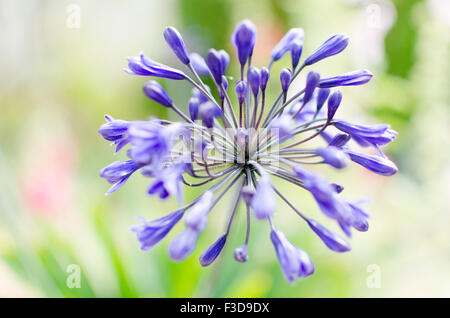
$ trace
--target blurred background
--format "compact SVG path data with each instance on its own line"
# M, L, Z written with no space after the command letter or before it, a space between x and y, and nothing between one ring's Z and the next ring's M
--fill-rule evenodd
M265 0L74 1L0 0L0 297L418 297L450 297L450 29L450 0L342 0L337 1ZM96 133L105 113L126 120L144 119L152 115L170 119L174 115L143 96L141 88L146 79L127 75L122 69L126 66L125 58L143 51L155 60L177 67L182 67L165 43L162 33L166 25L176 26L183 35L189 49L204 54L210 47L226 49L234 59L230 74L237 74L235 51L229 40L234 24L248 17L259 27L254 60L256 66L266 66L272 48L290 27L302 27L305 31L304 57L334 33L348 33L351 40L346 51L313 66L325 77L365 67L374 73L374 79L364 86L343 89L344 103L338 115L358 123L386 122L399 132L399 138L385 149L399 167L399 174L389 178L373 175L357 165L339 173L323 167L322 171L331 179L344 185L346 197L352 199L370 197L371 224L368 233L353 233L351 253L337 254L329 251L287 206L279 202L275 220L278 227L298 246L307 251L316 265L316 274L291 286L284 280L269 238L269 227L265 223L253 222L248 263L237 264L232 257L233 248L243 242L245 222L241 216L219 261L204 269L198 263L199 254L215 240L222 229L229 203L226 199L218 205L192 256L182 263L173 263L166 254L169 239L182 230L181 222L164 241L149 252L142 252L129 226L137 223L138 215L152 220L177 208L175 201L162 202L145 194L149 180L137 174L119 191L109 196L104 195L109 186L99 175L100 169L124 155L112 156L113 149ZM279 181L278 185L307 215L316 216L320 211L308 194ZM185 108L191 90L188 84L161 81L180 106ZM274 65L272 76L277 79L280 70L291 62L289 56ZM269 98L277 96L280 84L273 82ZM185 197L192 198L205 189L188 190Z

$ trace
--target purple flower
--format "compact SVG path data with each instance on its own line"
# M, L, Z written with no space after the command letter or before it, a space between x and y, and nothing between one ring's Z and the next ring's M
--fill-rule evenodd
M133 227L143 250L149 249L162 239L184 215L185 230L176 236L169 245L169 256L178 262L194 252L200 233L206 228L210 211L230 191L235 192L225 233L202 253L199 260L202 266L208 266L218 257L226 243L228 234L242 199L246 206L247 225L245 240L234 251L234 259L239 262L247 262L252 218L268 222L272 230L271 237L283 272L289 282L312 275L315 267L306 253L296 247L276 228L272 217L276 208L275 194L300 216L331 250L341 252L350 250L350 244L342 237L303 214L288 198L288 192L284 193L274 186L271 178L279 178L281 182L289 182L312 195L322 213L336 223L349 238L354 230L367 232L369 215L359 201L348 201L340 195L343 187L306 168L306 164L315 167L326 164L338 169L344 168L351 160L378 174L391 175L397 171L395 164L386 158L380 147L395 139L398 134L387 125L362 126L335 119L337 109L342 106L342 94L338 91L331 94L330 87L358 85L368 82L372 76L370 72L363 70L323 79L314 71L307 73L305 86L290 85L294 77L302 77L305 67L344 50L348 43L348 36L341 34L335 35L326 41L301 64L304 34L302 29L296 28L289 30L272 51L267 67L256 68L251 62L256 39L256 26L248 20L244 20L235 29L231 38L237 50L240 67L239 76L224 76L230 65L230 56L225 50L210 49L204 58L195 52L188 55L185 43L177 30L170 26L163 32L166 41L177 56L193 74L192 78L178 70L151 60L143 54L128 59L128 73L141 76L152 76L185 81L192 86L192 94L179 103L187 108L179 109L161 85L153 81L144 84L144 93L153 100L171 109L184 122L176 122L164 119L150 119L146 121L124 121L105 116L107 122L100 127L99 134L116 146L116 152L127 145L128 161L115 162L102 170L100 175L113 185L108 193L115 191L137 170L145 177L151 178L147 194L157 194L161 200L174 195L182 204L184 186L201 188L203 193L168 216ZM273 94L272 90L280 86L274 81L274 87L269 89L270 67L290 51L292 67L280 68L281 92ZM350 138L362 146L373 146L380 157L355 152L351 149ZM216 91L211 90L198 75L211 76ZM235 86L238 105L234 104L236 98L228 98L228 85ZM324 141L324 146L317 146L314 140ZM339 133L329 133L336 128Z
M209 74L209 69L205 61L202 56L201 56L197 53L194 52L189 55L190 62L195 71L200 75L204 76L208 76L210 73Z
M265 90L270 77L270 72L267 67L262 67L260 70L261 80L260 87L262 92L266 91Z
M288 31L280 41L274 48L272 51L271 56L272 61L276 61L282 58L291 48L294 42L298 41L302 41L304 37L304 33L303 29L299 28L293 28Z
M306 189L312 194L323 213L329 217L343 223L348 224L350 219L350 212L346 203L336 192L334 187L322 176L314 173L299 165L295 165L293 168L298 177L302 180Z
M206 63L217 85L221 86L222 80L223 70L224 68L222 63L222 59L219 53L219 52L214 49L210 49L207 54L206 59Z
M288 282L292 284L296 278L302 279L307 277L313 274L315 269L313 263L307 254L307 253L293 245L286 237L283 233L277 230L271 230L271 239L276 251L277 256L282 270L284 275Z
M140 164L151 164L158 165L165 157L167 155L172 144L170 135L166 129L167 127L162 126L158 121L154 120L153 121L133 123L130 126L128 131L129 139L131 146L130 150L128 152L129 157Z
M132 160L125 161L116 161L101 170L100 175L101 177L106 179L113 186L105 193L108 194L113 193L123 186L123 185L134 172L141 167L137 163Z
M183 64L189 64L190 62L185 44L179 32L173 27L167 27L164 31L164 37L166 41L172 49L173 51L179 59Z
M198 98L199 102L202 103L209 101L208 97L203 94L200 90L194 87L192 90L192 97ZM211 94L211 91L209 87L207 85L206 88L209 94Z
M256 27L251 21L246 19L237 25L231 37L231 40L236 47L238 52L238 58L241 65L245 65L249 57L253 55L253 50L256 40L256 34L257 32Z
M169 256L175 261L181 261L191 254L195 248L198 238L199 234L197 231L187 228L172 240L169 246Z
M214 125L214 118L222 116L222 112L220 108L218 106L213 103L208 101L200 105L199 112L200 117L204 125L208 128L212 128Z
M321 88L318 90L317 103L317 111L320 111L322 108L330 93L330 90L327 88Z
M290 69L286 68L282 70L280 74L280 80L283 93L284 91L285 93L288 89L291 79L292 73Z
M319 237L325 244L328 248L336 252L346 252L351 250L351 246L344 238L337 234L331 231L313 219L309 219L308 224L310 227Z
M130 122L122 120L117 120L108 115L105 115L106 123L100 126L98 131L102 136L105 140L112 141L115 146L116 144L116 153L128 143L127 132Z
M140 53L140 56L130 57L128 59L128 69L125 69L126 72L132 75L145 76L151 76L164 78L176 80L182 80L186 78L185 74L178 70L154 61L149 58L142 53Z
M365 232L368 230L369 226L367 219L370 217L370 214L362 208L361 208L359 203L355 202L351 203L349 201L349 206L351 209L353 217L352 226L357 230L361 232Z
M219 57L221 61L221 67L222 67L221 71L222 75L224 75L228 67L230 61L230 57L228 53L224 50L221 50L217 53L219 53Z
M278 137L280 141L280 143L287 139L291 138L294 134L294 128L291 115L285 114L281 116L274 119L271 124L270 129L277 129L278 131Z
M199 259L200 264L204 267L208 266L214 262L217 257L218 257L224 246L226 242L226 235L223 235L215 242L204 251L201 255Z
M247 93L247 83L244 81L238 81L235 87L235 91L238 99L239 104L242 104L245 100Z
M173 106L173 103L171 99L163 88L158 82L154 81L147 81L149 82L145 83L143 89L146 96L158 103L164 106L169 107Z
M276 208L276 204L271 182L269 175L262 175L256 187L256 191L254 195L252 200L251 205L253 209L255 217L258 219L265 219L270 217L274 213Z
M343 147L351 138L351 136L347 134L343 133L339 133L329 140L329 142L328 146L333 146L339 148Z
M342 100L342 93L339 91L335 91L337 92L332 93L330 97L328 99L328 110L327 117L328 121L331 121L333 118Z
M248 250L246 245L244 245L234 249L234 259L238 262L243 263L247 261L248 259Z
M373 74L366 70L359 70L351 72L345 74L333 77L320 80L319 87L322 88L329 88L339 86L352 86L361 85L366 83L370 81L373 76Z
M227 78L223 75L222 76L222 80L223 90L226 92L228 88L228 82ZM224 93L220 87L218 87L219 97L220 100L224 100L225 96Z
M386 158L370 155L360 153L349 150L346 151L352 161L359 164L369 170L375 173L386 176L390 176L395 174L398 170L397 166L393 162Z
M324 159L324 163L326 163L337 169L341 169L346 167L348 165L349 157L341 150L336 147L332 146L330 146L323 148L318 148L315 153Z
M382 124L366 126L362 125L352 124L342 120L338 120L333 124L336 128L344 132L349 134L352 138L363 146L372 145L378 145L382 146L387 144L396 138L397 134L394 130L390 129L389 125Z
M290 48L291 52L291 56L292 64L293 69L295 69L297 67L302 54L303 46L303 41L299 39L297 39L293 41Z
M312 54L305 60L304 64L309 65L313 64L323 59L337 54L341 52L347 47L348 43L348 36L344 34L338 34L333 36L327 40Z
M320 75L317 73L313 71L312 71L308 73L308 74L306 82L305 92L303 100L303 103L307 103L313 96L313 94L318 84L320 79Z
M181 176L184 171L185 164L181 163L178 163L162 169L158 169L154 180L147 191L149 195L156 194L162 199L165 199L172 195L176 196L180 204L183 198L183 194L181 186Z
M247 74L247 79L250 86L252 90L254 96L256 97L258 94L261 83L261 76L260 72L258 68L252 66L252 67L249 68Z
M198 98L194 97L192 97L189 101L189 112L191 120L193 121L197 120L198 117L199 107L200 102Z
M206 191L200 198L198 202L188 212L185 217L185 223L187 227L198 232L200 232L204 230L206 226L207 222L207 216L212 207L214 200L214 195L212 191Z
M141 217L142 225L137 225L130 227L131 232L135 232L138 240L141 244L141 250L145 251L149 250L163 239L178 222L182 217L185 211L181 209L171 213L163 217L150 221L146 221Z

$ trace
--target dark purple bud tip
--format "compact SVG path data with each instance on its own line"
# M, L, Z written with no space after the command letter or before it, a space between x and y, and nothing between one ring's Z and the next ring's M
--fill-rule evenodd
M331 121L333 118L342 100L342 93L339 91L335 91L337 92L332 93L330 97L328 99L328 110L327 117L328 121Z
M247 93L247 83L244 81L238 81L236 84L235 90L238 100L238 101L241 105L245 100Z
M223 71L222 61L219 52L214 49L210 49L207 54L206 59L206 63L217 85L221 85L222 81L222 74L223 76L222 69Z
M347 47L349 39L347 35L343 34L338 34L333 36L327 40L312 54L305 60L304 64L309 65L313 64L323 59L337 54L344 50Z
M261 91L265 91L265 90L267 86L268 81L270 77L270 72L267 67L262 67L260 71L261 77L261 81L260 88L261 86Z
M248 246L245 245L235 248L234 253L234 257L237 262L243 263L247 261L248 259L248 252L247 247Z
M250 20L246 19L237 25L231 37L232 42L236 46L238 54L239 61L241 65L245 65L248 59L253 53L254 46L256 42L256 35L257 31L256 27Z
M351 246L344 238L337 234L331 231L316 221L309 218L308 224L312 230L316 233L329 249L336 252L346 252L351 250Z
M261 82L261 76L260 72L258 68L252 66L248 69L247 76L248 83L249 83L252 90L254 96L256 97L258 94Z
M152 80L145 83L143 89L146 96L160 104L167 107L172 107L173 103L171 99L163 88L158 82Z
M179 32L173 27L167 27L164 32L164 37L166 41L172 49L176 55L183 64L189 64L190 60L183 40Z
M204 251L201 255L199 259L200 264L204 267L208 266L214 262L217 257L218 257L224 246L226 242L226 235L224 235L221 237Z
M334 188L337 193L341 193L344 189L345 188L341 185L334 183L329 184Z
M283 92L286 92L288 89L291 79L292 73L290 69L286 68L285 68L281 71L280 76L280 80Z

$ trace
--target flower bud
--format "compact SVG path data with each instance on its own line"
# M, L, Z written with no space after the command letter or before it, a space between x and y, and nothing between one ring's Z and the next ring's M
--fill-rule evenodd
M179 32L173 27L167 27L164 32L164 37L166 41L172 49L176 55L183 64L189 64L190 62L186 48L186 47L182 38Z
M349 159L347 155L341 150L336 147L332 146L329 146L324 148L320 148L316 150L316 154L323 158L324 159L324 163L326 163L337 169L341 169L346 167L348 165Z
M219 52L214 49L210 49L207 54L206 59L206 63L217 85L221 85L222 81L222 72L223 68L222 63Z
M247 76L248 83L249 83L252 90L254 96L256 97L258 94L261 82L261 76L260 72L258 68L252 66L248 69Z
M317 101L317 112L319 112L327 99L330 93L330 90L327 88L320 88L318 92Z
M198 54L194 52L189 55L190 61L192 66L196 72L200 75L204 76L208 76L210 73L209 74L209 69L203 57Z
M304 37L304 33L303 29L299 28L293 28L288 31L280 41L274 48L272 51L271 56L272 61L276 61L282 58L286 52L290 49L293 42L297 40L302 41Z
M265 90L267 86L268 81L270 77L270 72L266 67L262 67L260 71L261 77L261 83L260 85L261 91L265 91Z
M224 50L220 50L218 53L221 61L222 70L221 68L222 75L225 74L226 70L228 67L230 61L230 57L228 53Z
M292 64L293 69L295 69L297 67L302 54L303 46L303 41L299 39L297 39L292 42L290 50L291 50L291 54Z
M215 242L204 251L200 256L199 260L200 264L204 267L208 266L214 262L217 257L218 257L224 246L226 242L226 235L223 235Z
M292 73L290 69L286 68L285 68L281 71L280 76L280 80L283 93L284 91L285 93L288 89L291 79Z
M328 110L327 117L328 121L332 120L342 100L342 93L339 91L335 91L337 92L332 93L330 97L328 99Z
M309 101L313 96L314 91L316 88L318 84L320 79L320 75L314 71L310 71L307 76L306 83L305 91L303 101L304 104L308 103Z
M327 40L312 54L305 60L304 64L309 65L313 64L323 59L337 54L344 50L348 44L349 39L347 35L343 34L338 34L333 36Z
M191 120L193 121L197 120L198 116L199 106L200 102L198 98L194 97L192 97L189 101L189 112Z
M235 90L238 100L239 104L242 104L245 100L247 93L247 83L244 81L239 81L236 83Z
M319 237L323 241L327 247L333 251L338 252L346 252L351 250L351 246L344 238L337 234L331 231L316 221L311 219L307 221L310 227Z
M234 253L234 257L237 262L243 263L247 261L248 259L248 252L247 247L248 246L245 245L235 248Z
M145 83L143 89L146 96L160 104L167 107L172 107L173 103L171 99L163 88L158 82L152 80Z
M321 88L329 88L339 86L355 86L364 84L370 81L373 76L373 74L366 70L359 70L351 72L345 74L329 78L323 79L320 81L319 86Z
M251 21L246 19L236 26L231 38L233 43L236 47L238 52L238 56L241 66L245 65L249 57L253 54L253 50L256 40L256 34L257 32L256 27Z

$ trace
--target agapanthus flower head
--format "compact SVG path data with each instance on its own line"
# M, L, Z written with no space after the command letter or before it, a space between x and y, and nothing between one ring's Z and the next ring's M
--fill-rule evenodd
M308 193L329 222L335 222L346 237L351 237L353 228L360 232L367 232L369 215L360 201L351 201L343 197L344 187L327 179L309 167L323 165L329 169L342 169L355 163L377 174L387 176L395 174L398 168L380 149L395 139L398 134L387 125L361 125L336 118L345 104L342 93L332 87L360 85L368 82L374 76L365 69L323 79L313 68L306 74L306 86L300 90L294 82L305 69L325 58L338 54L348 45L348 36L339 33L327 40L301 63L304 33L300 28L290 29L275 47L266 66L253 65L251 60L256 41L256 27L250 20L244 20L235 28L231 40L236 48L240 72L237 76L225 75L231 62L229 54L223 50L210 49L204 58L195 52L189 54L179 32L171 26L164 31L165 39L176 56L186 67L186 73L154 61L143 54L129 58L127 72L135 75L186 81L193 86L192 93L179 108L162 86L152 79L142 85L146 96L174 112L181 121L172 121L154 118L137 121L128 121L105 116L106 122L97 130L103 138L116 146L116 152L126 148L127 160L115 161L101 170L100 175L112 185L107 194L116 191L137 174L150 179L146 192L165 200L176 198L180 207L173 213L132 227L142 250L149 250L164 238L179 223L184 223L184 229L175 236L169 244L168 253L173 260L180 262L194 252L199 238L207 227L209 218L217 218L210 213L228 192L233 192L225 230L215 236L216 240L199 256L201 266L208 266L217 260L228 242L228 235L238 214L245 212L247 224L244 242L234 247L233 256L237 262L246 262L249 258L250 230L252 222L269 222L270 235L282 272L290 283L314 274L315 267L306 252L295 246L274 224L274 216L277 212L277 196L300 217L329 249L335 252L346 252L352 250L349 242L337 232L303 214L300 204L293 204L289 199L289 195L278 188L275 179L293 184L298 190ZM280 83L268 90L271 66L290 51L292 64L281 70ZM201 195L184 204L183 187L201 187ZM377 155L363 153L351 148L354 143L364 147L371 146L377 151ZM206 85L200 76L212 76L214 92ZM279 95L275 99L265 93L279 88ZM229 86L234 89L235 94L229 94Z

